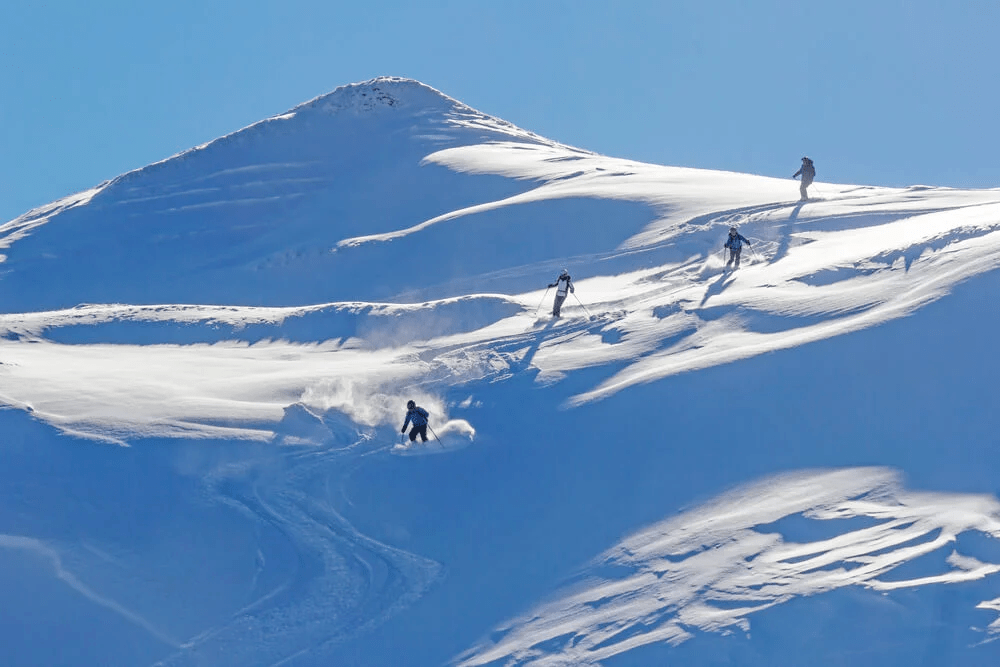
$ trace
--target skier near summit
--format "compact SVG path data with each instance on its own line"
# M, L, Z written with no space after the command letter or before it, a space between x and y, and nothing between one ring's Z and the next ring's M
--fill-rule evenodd
M793 179L801 174L800 189L800 201L805 201L808 199L807 192L807 188L813 181L815 177L815 168L812 160L808 157L802 157L802 165L798 171L793 175Z
M726 265L726 270L735 263L735 269L738 269L740 264L740 257L743 244L751 245L748 239L742 236L738 231L736 227L731 227L729 231L729 235L723 247L730 250L730 257Z
M569 292L575 293L575 288L571 283L571 278L567 269L563 269L555 282L548 285L548 288L556 287L557 288L553 306L552 315L555 317L560 317L560 313L561 307Z
M409 438L410 442L415 442L418 434L424 443L428 442L427 432L429 413L424 409L417 406L413 400L407 401L407 411L404 423L401 432L406 433L407 427L412 421L413 427L409 434Z

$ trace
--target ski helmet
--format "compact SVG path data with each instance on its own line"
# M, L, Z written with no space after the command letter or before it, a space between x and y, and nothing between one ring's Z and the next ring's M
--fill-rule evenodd
M409 400L407 403L407 407L408 409L412 409L416 407L416 405L414 401L413 400Z
M568 275L568 270L565 268L563 268L560 275Z
M807 156L803 156L802 159L802 161L810 162L812 160Z
M729 229L730 234L734 234L738 233L738 231L736 227L734 226Z

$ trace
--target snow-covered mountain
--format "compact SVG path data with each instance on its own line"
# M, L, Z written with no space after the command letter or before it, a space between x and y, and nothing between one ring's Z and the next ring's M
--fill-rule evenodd
M33 211L0 226L0 397L6 462L0 516L1 660L6 664L313 665L996 664L1000 655L1000 487L992 421L996 274L1000 245L1000 191L816 183L803 203L795 181L638 163L561 145L470 108L414 80L382 78L341 88L273 118ZM408 398L430 410L431 443L402 444L399 432ZM722 245L732 225L752 242L738 271L725 271ZM555 278L564 267L575 285L560 318L549 317Z

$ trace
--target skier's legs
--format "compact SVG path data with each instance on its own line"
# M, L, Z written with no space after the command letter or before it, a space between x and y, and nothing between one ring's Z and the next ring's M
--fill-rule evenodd
M422 442L426 443L428 439L426 434L427 426L426 424L414 427L413 431L411 434L411 439L415 440L417 434L419 434L421 438Z
M557 317L560 316L561 307L566 298L565 294L561 295L557 293L555 297L552 314Z
M726 265L726 268L728 268L732 265L734 260L736 256L736 250L731 248L730 247L730 252L729 259Z
M733 251L735 262L734 268L738 269L740 265L740 260L742 248L741 247L734 250Z
M811 185L812 180L803 178L800 184L800 196L801 200L808 200L807 192L807 188Z
M418 428L417 426L413 426L410 431L409 434L409 438L410 442L415 442L417 436Z

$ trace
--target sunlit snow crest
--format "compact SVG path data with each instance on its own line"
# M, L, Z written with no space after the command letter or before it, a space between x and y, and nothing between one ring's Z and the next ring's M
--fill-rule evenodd
M1000 540L1000 501L991 496L916 492L903 489L893 471L879 468L853 468L829 471L809 471L775 476L739 489L634 534L600 556L584 569L580 581L560 596L499 628L494 641L485 643L464 654L458 664L468 667L500 660L529 665L591 665L628 650L656 642L678 644L693 638L696 632L749 631L749 616L798 597L815 595L852 585L879 591L979 580L1000 571L1000 563L983 562L956 549L958 535L974 532ZM917 577L894 577L894 569L935 552L947 553L945 569ZM802 533L807 539L786 538L783 531ZM997 610L996 600L980 604L980 608Z

